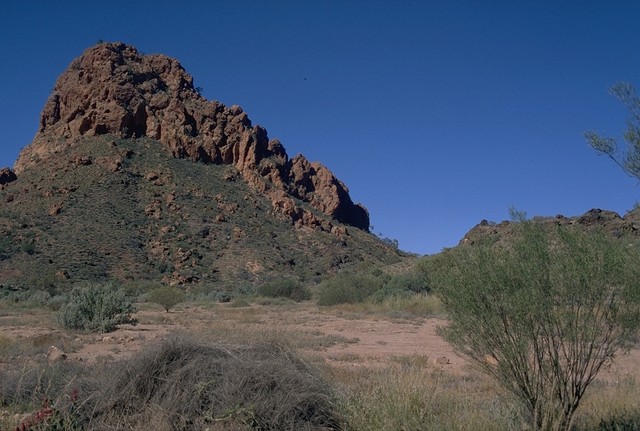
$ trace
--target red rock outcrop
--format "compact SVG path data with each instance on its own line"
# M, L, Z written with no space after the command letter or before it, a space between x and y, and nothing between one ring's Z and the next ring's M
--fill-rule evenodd
M274 211L297 223L314 224L315 217L309 210L298 208L294 198L307 202L316 210L336 220L365 230L369 229L369 217L365 208L352 202L347 187L325 167L318 163L310 163L301 155L290 160L280 141L269 139L266 130L259 125L253 126L246 113L239 106L228 107L220 103L204 99L194 87L192 78L176 60L163 55L142 55L133 47L120 43L103 43L90 48L77 58L59 78L42 112L39 131L32 143L24 149L15 165L15 171L19 173L65 147L74 145L78 137L110 134L125 137L148 137L159 141L176 157L209 163L233 165L249 185L268 195L273 203Z

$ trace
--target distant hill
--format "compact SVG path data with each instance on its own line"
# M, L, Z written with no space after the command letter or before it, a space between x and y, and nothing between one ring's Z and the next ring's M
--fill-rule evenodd
M562 215L551 217L536 217L532 219L548 226L571 226L586 230L598 230L606 232L615 238L628 239L637 242L640 238L640 209L631 210L622 217L616 212L600 209L592 209L580 216L567 217ZM464 235L458 246L471 246L484 242L502 242L509 241L514 234L517 223L506 221L496 223L483 220Z
M142 55L133 47L119 43L102 43L86 50L59 78L42 112L39 130L32 143L22 151L13 170L0 170L0 284L11 287L48 286L55 282L105 279L162 281L174 285L256 283L272 277L291 276L307 280L357 265L384 265L399 262L404 254L369 232L369 214L363 206L352 202L347 187L320 163L311 163L301 154L290 159L280 141L270 140L264 127L254 126L241 108L205 100L193 86L193 80L176 60L162 55Z

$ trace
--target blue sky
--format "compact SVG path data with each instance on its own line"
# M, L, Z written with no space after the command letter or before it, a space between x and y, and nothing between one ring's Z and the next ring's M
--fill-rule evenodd
M433 253L456 244L480 220L506 220L511 205L532 215L579 215L594 207L626 213L639 198L637 181L588 147L581 134L588 129L618 137L625 127L627 114L623 106L607 93L610 85L623 80L640 86L640 2L634 1L276 1L135 1L92 2L7 0L0 15L1 89L0 97L0 166L12 166L21 150L36 134L41 109L59 74L88 47L100 40L126 42L146 53L162 53L178 58L207 98L242 106L254 123L266 127L271 138L279 138L291 156L300 153L327 166L350 187L352 198L368 207L375 232L398 240L402 249L422 254Z

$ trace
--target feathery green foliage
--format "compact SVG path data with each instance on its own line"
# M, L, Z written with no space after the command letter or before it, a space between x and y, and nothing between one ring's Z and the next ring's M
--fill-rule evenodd
M627 108L630 114L627 124L627 128L624 134L624 139L626 143L626 150L620 150L617 142L614 138L608 137L604 137L592 131L587 132L584 134L590 146L598 152L609 157L629 175L634 177L640 180L640 99L636 94L634 87L626 82L618 83L611 87L610 93L621 101Z
M161 305L168 312L177 304L183 302L185 298L185 293L181 290L174 287L164 286L151 290L148 295L148 301Z
M453 249L432 258L425 265L436 293L442 300L450 318L450 324L440 332L453 347L479 369L492 376L523 403L529 411L533 428L537 430L569 430L576 410L587 388L601 368L627 347L640 328L640 285L637 271L639 259L638 248L598 234L581 232L565 228L549 232L540 223L522 221L520 235L508 246L483 245Z

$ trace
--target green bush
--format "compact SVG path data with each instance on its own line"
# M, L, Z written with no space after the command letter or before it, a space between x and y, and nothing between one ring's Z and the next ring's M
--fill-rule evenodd
M92 284L75 287L69 294L68 303L59 311L59 321L64 328L74 330L81 330L93 332L109 332L115 330L119 324L134 324L138 321L130 316L137 311L123 291L110 284Z
M406 291L416 293L428 293L430 290L428 285L426 276L422 273L415 271L394 275L386 282L385 287L391 290Z
M515 395L529 412L532 426L535 430L570 430L581 399L600 369L632 344L640 330L640 285L638 281L638 248L596 232L586 233L574 228L552 227L534 222L523 222L508 245L461 247L430 258L426 267L436 292L446 308L450 323L439 331L450 344L480 370L492 376L506 389Z
M176 288L168 286L164 286L151 290L148 295L148 301L161 305L168 312L174 306L179 303L184 301L185 297L185 293L182 291Z
M311 299L311 292L305 287L295 280L285 278L283 279L270 281L258 287L257 292L258 295L272 298L287 298L296 301L301 301Z
M380 303L389 298L409 298L417 294L423 294L429 292L427 284L427 279L425 275L414 271L406 273L388 276L385 279L380 276L375 277L383 281L383 286L372 294L368 299L373 302Z
M377 291L383 287L383 282L378 278L369 275L355 274L344 274L337 276L322 283L319 288L318 293L318 305L325 306L347 303L358 303L366 300Z

